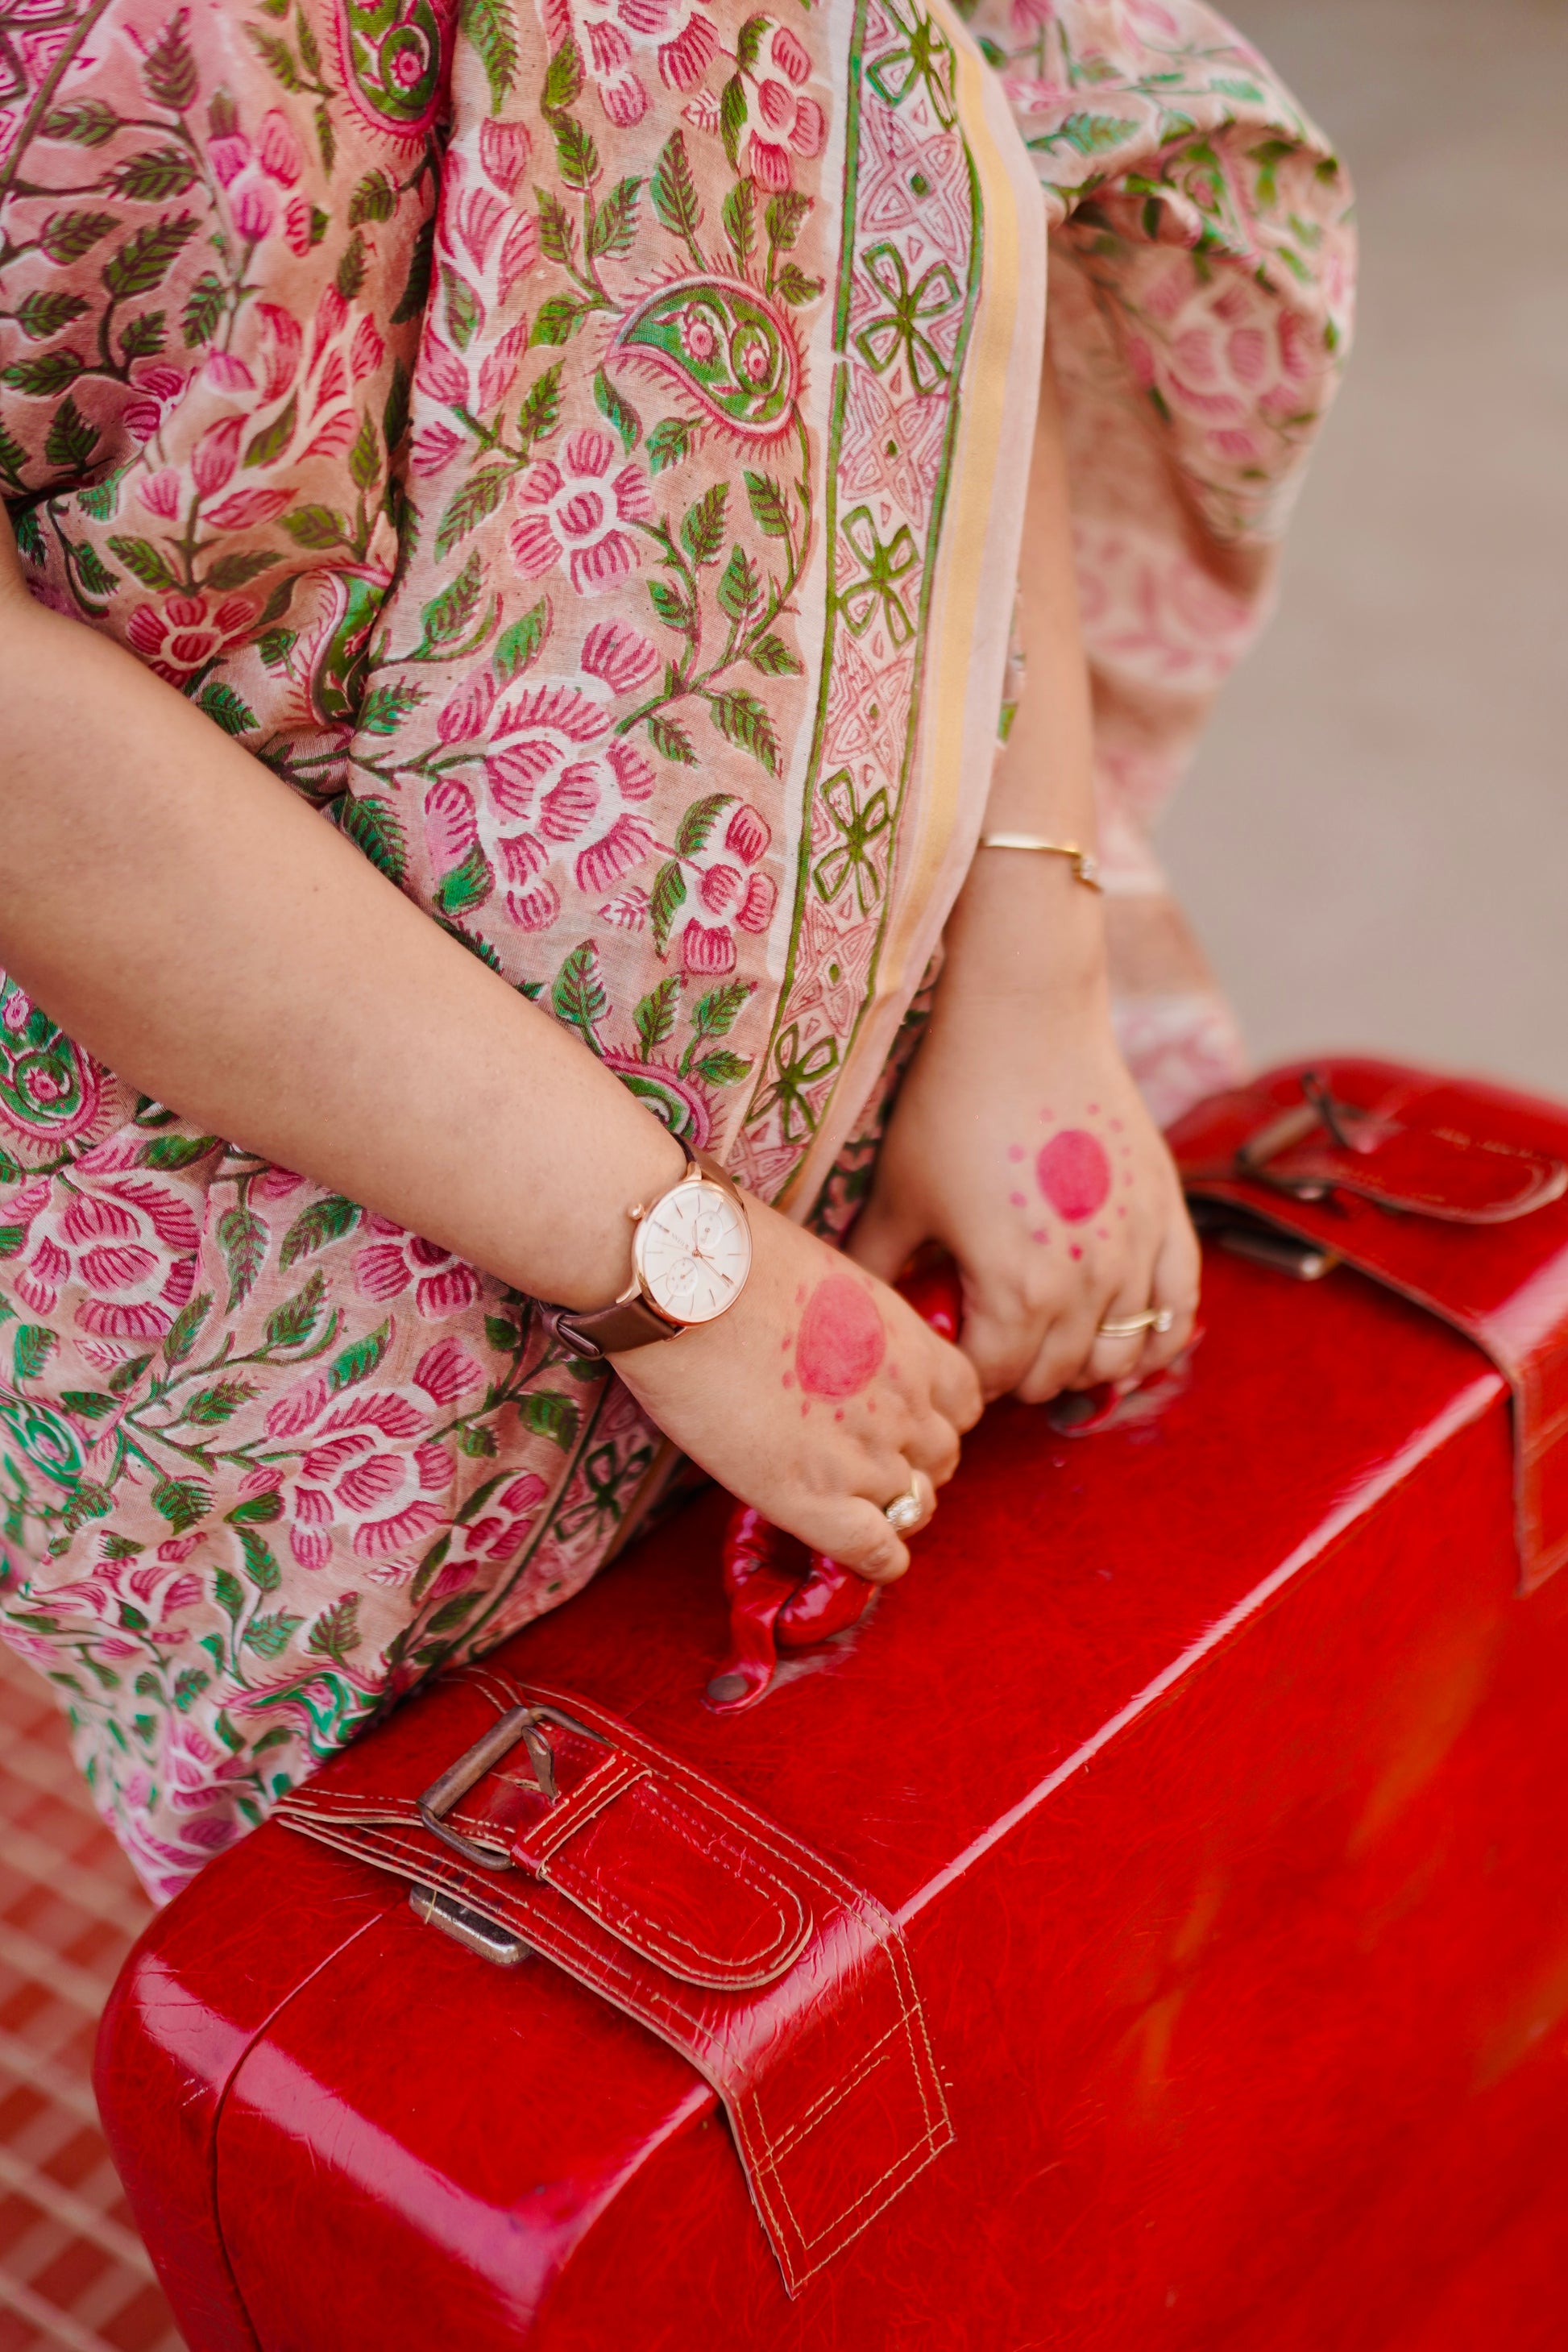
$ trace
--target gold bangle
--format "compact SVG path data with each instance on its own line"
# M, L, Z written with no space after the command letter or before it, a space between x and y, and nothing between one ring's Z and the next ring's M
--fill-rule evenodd
M1005 849L1036 852L1062 856L1070 862L1075 880L1100 893L1103 888L1097 856L1075 845L1057 843L1026 834L1005 832L983 835L978 844L979 848Z

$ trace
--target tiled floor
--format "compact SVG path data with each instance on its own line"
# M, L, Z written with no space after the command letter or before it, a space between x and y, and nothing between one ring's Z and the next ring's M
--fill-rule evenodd
M133 1874L93 1812L70 1759L60 1719L44 1683L0 1644L0 2352L61 2347L72 2352L179 2352L181 2341L138 2238L99 2127L89 2075L97 2017L122 1956L150 1914Z

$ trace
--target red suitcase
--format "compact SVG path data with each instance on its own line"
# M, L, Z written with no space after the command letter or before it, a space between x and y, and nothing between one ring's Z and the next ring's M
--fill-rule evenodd
M1494 1091L1342 1063L1305 1105L1298 1071L1204 1107L1178 1132L1184 1159L1243 1249L1348 1263L1315 1283L1211 1247L1202 1343L1184 1370L1077 1436L1021 1406L989 1413L908 1578L850 1631L784 1666L763 1704L725 1718L703 1702L727 1639L717 1562L723 1498L705 1498L481 1666L428 1690L322 1771L279 1820L218 1861L153 1926L127 1964L100 2037L100 2104L139 2222L195 2351L664 2352L1194 2347L1194 2352L1556 2352L1568 2334L1568 1577L1550 1576L1568 1536L1568 1112ZM498 1768L448 1770L488 1733Z

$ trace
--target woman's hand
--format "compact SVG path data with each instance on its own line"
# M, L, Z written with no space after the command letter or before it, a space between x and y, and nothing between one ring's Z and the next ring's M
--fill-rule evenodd
M714 1323L615 1357L615 1369L658 1426L728 1489L800 1540L875 1582L895 1580L910 1564L906 1547L883 1516L887 1505L910 1489L919 1472L939 1487L957 1466L960 1438L981 1412L980 1385L963 1354L935 1336L895 1292L765 1205L748 1198L753 1249L752 1275L737 1304Z
M1067 1388L1143 1377L1164 1366L1190 1341L1198 1292L1198 1251L1170 1156L1138 1095L1115 1043L1095 949L1099 910L1063 863L1026 853L983 853L971 880L929 1029L900 1097L878 1163L873 1192L848 1247L858 1263L891 1279L921 1242L934 1239L952 1252L963 1277L965 1314L961 1340L988 1398L1010 1391L1038 1402ZM1171 1314L1169 1329L1120 1339L1099 1337L1099 1326L1152 1309Z

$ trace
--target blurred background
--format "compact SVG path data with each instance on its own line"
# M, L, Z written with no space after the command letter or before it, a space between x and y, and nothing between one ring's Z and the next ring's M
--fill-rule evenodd
M1568 8L1563 0L1233 0L1229 11L1337 143L1357 184L1363 259L1358 341L1340 403L1324 435L1291 536L1278 619L1226 691L1198 762L1161 831L1159 848L1239 1013L1254 1058L1354 1045L1500 1074L1568 1097Z

